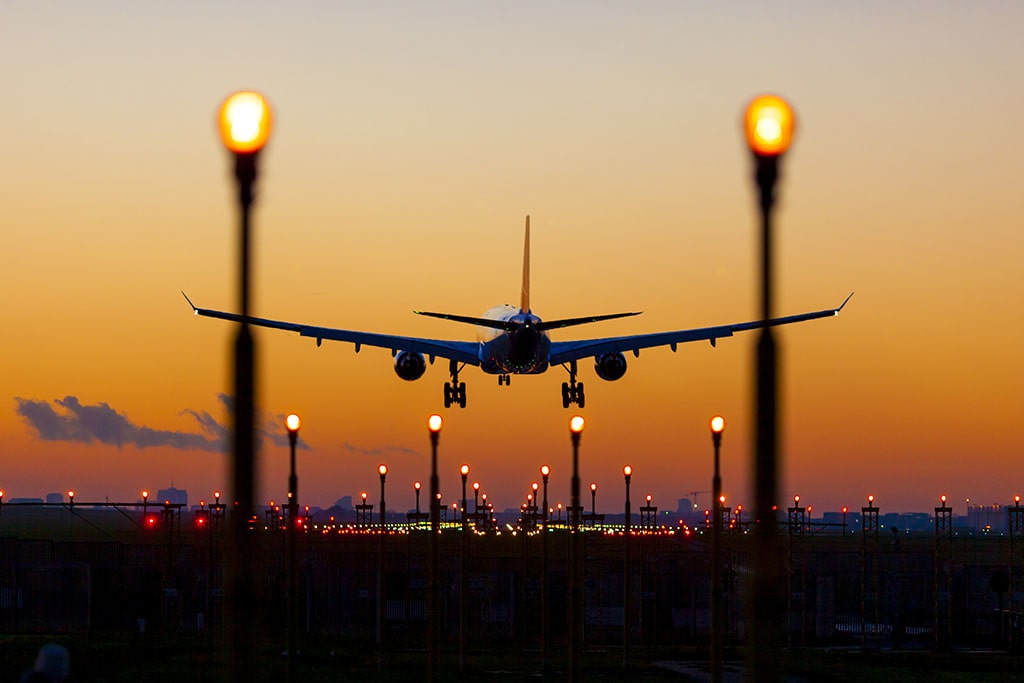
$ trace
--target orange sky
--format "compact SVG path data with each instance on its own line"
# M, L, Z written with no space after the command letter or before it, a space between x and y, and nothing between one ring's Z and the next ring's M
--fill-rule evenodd
M797 138L784 166L778 215L778 313L830 308L857 290L844 314L783 331L784 497L796 493L820 510L856 505L872 492L885 510L930 509L944 492L954 501L1005 502L1024 489L1020 474L1023 317L1020 313L1024 144L1017 130L1024 94L1018 84L1024 7L1012 3L788 4L783 11L656 2L637 8L609 3L521 3L500 8L469 3L309 4L184 2L158 10L126 3L15 3L0 10L4 138L0 150L4 323L0 354L0 486L10 498L76 488L80 497L122 499L175 482L196 500L226 483L224 454L183 449L42 441L18 408L73 396L84 406L106 405L134 426L200 435L192 410L227 422L218 395L229 391L231 326L191 316L180 289L203 307L231 309L236 300L234 187L214 126L215 107L233 89L260 88L275 106L277 128L262 161L256 212L254 309L266 317L408 335L471 340L471 328L412 315L414 308L472 315L518 298L523 215L533 216L533 310L546 319L641 309L644 316L565 331L560 339L648 332L753 319L757 311L754 195L738 122L747 99L766 89L785 95L798 110ZM635 491L670 509L688 491L710 488L710 415L727 415L722 478L733 503L749 503L753 342L746 337L643 352L619 383L605 383L581 363L588 398L581 477L600 483L599 507L621 509L621 465L633 464ZM428 478L427 414L442 410L443 363L412 384L395 377L389 353L265 331L259 335L260 403L266 414L303 413L300 497L321 505L374 486L379 462L389 463L389 507L412 505L411 481ZM568 501L569 436L557 369L498 388L496 378L468 370L469 408L445 411L441 488L452 493L464 460L500 507L517 507L542 462L552 465L552 499ZM278 446L262 454L265 495L280 496L286 485L287 452Z

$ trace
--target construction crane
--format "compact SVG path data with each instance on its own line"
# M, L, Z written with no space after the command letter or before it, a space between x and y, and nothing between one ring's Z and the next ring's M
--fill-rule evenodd
M692 501L694 511L699 509L697 499L698 494L706 494L712 492L709 490L695 490L687 492L689 495Z

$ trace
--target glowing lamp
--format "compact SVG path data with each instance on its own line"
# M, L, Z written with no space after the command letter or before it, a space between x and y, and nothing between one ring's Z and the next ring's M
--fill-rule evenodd
M545 465L542 465L540 469L541 474L545 478L549 476L550 470L549 466Z
M778 96L770 95L762 95L753 99L746 109L744 117L744 130L749 148L756 156L771 157L779 156L786 152L791 143L795 124L795 116L787 102Z
M381 477L385 476L387 474L388 470L387 466L384 464L382 464L378 466L378 471Z
M869 505L874 503L874 497L872 493L872 495L868 495L867 499L869 503Z
M430 432L435 433L439 433L442 427L443 423L443 419L441 415L437 414L431 414L428 419L428 428Z
M463 464L460 468L460 472L461 476L465 477L468 476L469 472L470 472L470 468L468 464Z
M943 505L944 506L947 500L947 496L944 494L940 496L940 499Z
M286 417L285 422L286 428L290 433L294 433L298 432L301 426L301 417L293 412Z
M623 468L623 473L624 475L628 480L629 476L630 478L632 473L632 469L630 465L625 465Z
M596 491L598 487L596 483L591 483L590 488L592 492L596 492Z
M569 423L570 431L574 434L580 434L583 430L585 425L585 421L582 416L576 415L571 418Z
M475 481L472 485L473 491L478 492L480 488L480 483Z
M414 489L417 491L421 490L423 484L419 481L415 481L417 482L414 482Z
M711 431L715 434L720 434L724 431L725 425L725 418L719 415L716 415L711 419L710 424Z
M249 91L241 91L231 95L221 104L218 119L221 138L228 150L236 154L253 154L261 150L269 138L271 130L271 110L264 97L260 93Z

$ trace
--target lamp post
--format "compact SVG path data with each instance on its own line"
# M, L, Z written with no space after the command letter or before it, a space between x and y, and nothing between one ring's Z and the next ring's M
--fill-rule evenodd
M385 639L385 570L384 549L386 530L385 484L388 467L384 464L380 464L378 470L380 481L380 527L378 535L378 564L376 597L377 601L377 620L378 667L383 666Z
M416 481L414 484L415 497L416 505L416 513L418 516L421 512L420 505L420 496L422 485L420 481Z
M548 574L548 527L549 521L548 486L550 471L549 466L545 464L540 467L540 472L542 476L542 513L541 562L542 566L541 585L541 621L540 625L541 637L541 674L546 674L548 670Z
M596 524L596 495L598 487L597 483L590 483L590 489L592 497L592 517L595 524Z
M143 502L143 520L145 524L147 518L148 508L148 503L149 491L144 489L141 493Z
M479 509L480 483L476 481L472 483L472 487L474 494L474 507L473 514L474 528L479 529Z
M581 551L579 540L580 533L579 524L580 501L578 461L579 445L582 432L585 426L585 419L577 414L571 418L569 423L572 446L571 507L570 518L569 575L570 611L568 622L570 646L568 680L572 683L579 679L579 661L582 636L582 590L579 563Z
M776 522L773 507L777 485L777 408L778 396L776 347L770 326L761 327L757 346L756 421L754 468L755 478L755 513L760 522L755 528L754 565L751 606L751 666L753 678L757 680L778 680L780 673L780 656L783 629L781 620L784 600L780 570L782 559L775 542ZM759 191L761 222L761 313L763 322L772 319L773 291L771 213L780 157L787 151L793 136L794 114L786 101L772 95L763 95L751 101L744 115L744 130L755 164L755 180Z
M459 608L459 660L460 672L465 672L466 666L466 653L468 626L468 527L467 479L470 469L469 464L463 464L460 468L462 491L462 506L461 527L462 535L460 547L460 585Z
M428 579L428 682L433 683L438 682L439 648L439 602L437 593L439 588L438 575L438 537L440 530L440 499L437 454L439 438L444 419L438 414L431 414L428 419L428 427L431 443L430 514L429 572Z
M722 683L722 596L721 573L721 492L720 463L720 449L725 423L723 416L715 415L710 422L714 454L712 488L714 515L712 529L712 575L711 598L711 683Z
M290 450L290 466L288 484L288 517L289 521L288 538L288 655L287 681L292 682L296 680L297 633L298 625L297 574L297 542L298 526L297 522L298 498L296 464L296 450L298 434L301 424L300 416L292 412L284 419L288 435Z
M254 509L254 493L256 489L254 344L248 324L250 279L250 214L259 153L269 138L272 115L265 99L260 93L245 91L230 95L220 107L218 119L220 132L224 145L234 157L236 178L238 183L240 216L239 251L239 301L240 323L235 343L234 393L233 474L234 498L238 504L233 539L235 546L231 559L228 599L233 675L234 680L252 680L255 675L254 659L250 656L259 635L256 605L258 600L253 571L255 564L255 544L246 528Z
M630 488L632 469L630 465L624 465L623 470L625 485L624 538L624 582L623 605L623 670L628 672L630 665L631 626L632 600L631 561L630 551L631 537L631 515Z

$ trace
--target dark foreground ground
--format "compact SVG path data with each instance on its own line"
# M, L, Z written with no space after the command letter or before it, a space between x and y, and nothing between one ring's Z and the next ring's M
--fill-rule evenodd
M187 683L228 680L228 671L220 647L190 638L157 636L140 638L80 636L0 635L0 683L15 682L32 663L39 647L46 642L59 642L70 649L75 682ZM998 652L960 651L944 654L922 651L865 651L854 649L794 649L783 654L787 681L904 683L925 682L1024 682L1024 657ZM373 648L346 648L335 641L309 642L297 666L297 679L303 683L347 681L424 682L425 652L388 652L384 666L379 668ZM709 680L704 653L696 650L645 648L635 653L631 672L621 672L621 650L588 650L583 655L583 680L605 683L636 681L649 683ZM552 672L545 678L531 664L539 660L539 653L511 651L505 656L472 653L467 673L459 674L457 654L451 651L442 659L442 679L447 682L480 681L511 683L566 680L562 653L552 653ZM287 667L278 647L251 654L257 659L265 681L286 681ZM728 652L726 682L745 680L738 652Z

